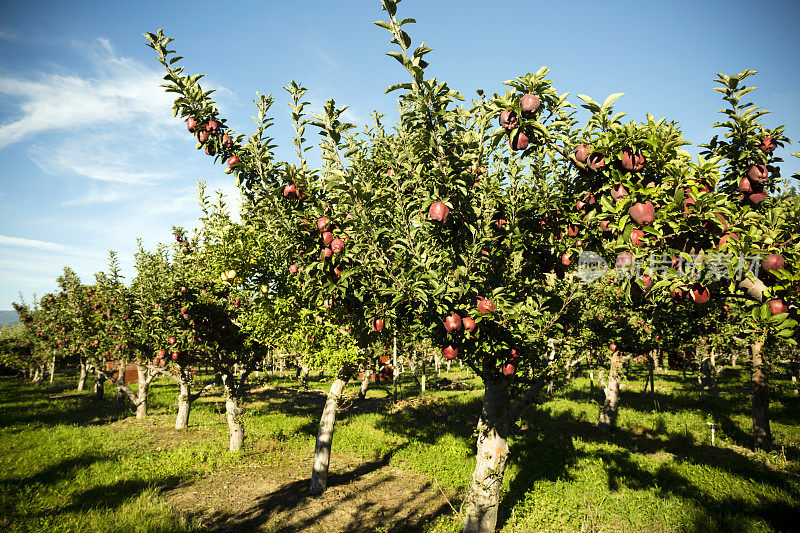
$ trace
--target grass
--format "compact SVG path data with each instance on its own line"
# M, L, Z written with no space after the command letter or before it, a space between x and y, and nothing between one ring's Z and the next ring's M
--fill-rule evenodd
M800 404L788 381L773 376L771 412L776 451L756 454L749 450L751 428L745 369L724 369L718 399L701 401L692 380L682 381L677 371L657 376L656 398L641 395L645 370L634 367L623 388L617 430L606 436L594 430L601 391L591 392L587 377L576 378L528 412L511 441L511 456L504 481L499 526L505 531L792 531L800 516L800 431L797 426ZM251 392L246 413L246 452L238 456L227 454L227 428L219 395L195 403L186 433L173 430L177 389L165 380L152 385L148 420L136 421L131 406L116 407L109 384L105 401L93 401L88 393L72 393L73 376L57 376L56 383L30 385L8 378L0 378L0 524L10 531L203 531L203 519L169 503L168 491L229 469L255 463L279 470L308 468L324 394L298 391L291 379L263 375ZM333 451L367 467L352 470L351 477L387 467L426 476L446 493L457 510L475 463L474 429L482 399L479 382L452 371L447 377L465 381L468 391L430 391L424 401L416 397L416 386L405 374L398 406L392 409L389 386L374 386L363 403L345 402L338 414ZM424 530L457 531L456 519L447 512L430 521ZM392 531L412 526L372 525L372 529ZM310 388L326 390L329 383L311 380ZM346 391L354 397L357 384L351 384ZM714 424L715 441L712 446L710 422Z

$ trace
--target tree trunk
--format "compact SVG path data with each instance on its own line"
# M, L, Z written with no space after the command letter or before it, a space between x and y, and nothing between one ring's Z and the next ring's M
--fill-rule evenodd
M51 362L49 381L51 384L54 382L54 378L56 363L56 355L54 352Z
M360 389L358 395L358 399L365 399L369 386L371 377L373 372L371 368L365 368L362 373L363 377L361 382Z
M709 364L712 397L716 398L720 397L719 396L717 379L718 373L718 369L716 363L716 353L713 347L710 351Z
M80 363L80 374L77 386L77 391L83 391L85 387L85 383L87 376L87 366L85 361L81 360Z
M771 450L772 438L769 417L769 391L767 371L762 352L765 340L761 339L750 345L752 365L752 375L751 379L752 389L752 416L754 440L754 449L766 451Z
M117 379L119 383L124 384L125 373L127 365L127 361L121 360L117 362L118 369L117 372ZM121 405L125 402L125 398L126 394L122 387L118 383L117 388L116 397L116 401L117 405ZM138 417L138 411L137 413L137 419Z
M315 447L313 465L309 491L313 495L322 494L326 489L333 433L335 424L335 415L338 404L347 381L341 374L332 383L324 408L320 422Z
M308 378L310 369L308 365L304 363L301 363L300 370L298 378L299 384L301 388L306 389L308 388Z
M464 533L494 532L496 527L501 488L509 452L507 440L508 434L508 389L506 383L486 380L482 410L477 427L477 460L470 487L464 502Z
M101 372L96 369L95 382L93 393L95 399L102 399L104 396L104 384L106 380L105 376Z
M149 388L149 384L146 379L146 374L144 368L137 364L138 382L138 401L136 413L136 419L142 419L146 418L147 412L147 404ZM123 380L124 378L124 372L123 374Z
M240 400L237 395L234 384L234 377L230 375L223 375L223 383L226 395L226 416L229 428L230 435L229 452L238 452L242 449L244 437L244 426L242 418L243 410L240 404Z
M663 348L659 348L657 356L655 360L655 372L660 375L663 371Z
M800 391L798 388L798 381L797 377L800 370L800 366L797 361L792 361L790 364L791 381L792 381L793 388L795 395L800 395Z
M612 358L607 385L605 389L605 400L599 412L598 429L604 432L608 432L615 428L618 411L620 376L622 366L621 357L615 353Z
M190 385L185 382L179 383L180 391L178 399L178 411L175 425L175 429L186 429L188 425L188 420L191 407L191 394Z
M420 368L421 372L421 378L420 383L421 395L424 399L426 392L426 365L423 353L423 358L421 362Z
M393 402L397 403L398 395L398 389L397 380L398 376L397 361L397 347L396 332L393 338L393 359L392 368L393 390Z

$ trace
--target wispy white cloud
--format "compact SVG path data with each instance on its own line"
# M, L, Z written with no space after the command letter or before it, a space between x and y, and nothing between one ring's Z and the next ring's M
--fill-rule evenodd
M85 131L80 136L61 139L53 143L32 145L27 151L34 163L45 172L52 175L74 175L98 181L137 184L156 183L181 177L182 173L173 164L166 168L162 164L156 172L152 161L160 158L158 143L149 141L145 135L137 135L133 137L137 141L132 143L130 138L117 132Z
M0 125L0 148L16 143L40 133L61 129L75 130L100 124L122 126L146 127L155 134L165 131L164 125L176 126L175 121L171 120L171 98L160 86L162 73L130 59L117 56L108 40L98 38L91 46L75 44L93 63L96 73L93 77L84 77L74 74L41 74L31 78L18 77L7 75L0 77L0 94L18 102L19 119Z
M89 257L103 256L95 252L75 247L53 242L2 235L0 235L0 247L6 246L9 247L16 247L71 255Z
M88 192L76 197L62 202L61 206L82 206L95 204L123 202L131 199L135 196L135 192L129 188L124 189L112 188L91 188Z

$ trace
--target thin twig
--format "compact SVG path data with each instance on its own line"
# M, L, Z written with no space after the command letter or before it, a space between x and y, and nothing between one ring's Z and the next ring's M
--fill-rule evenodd
M434 475L433 479L441 493L454 513L461 519L460 507L458 511L456 510L442 489L438 481ZM463 503L462 501L462 505L463 507Z

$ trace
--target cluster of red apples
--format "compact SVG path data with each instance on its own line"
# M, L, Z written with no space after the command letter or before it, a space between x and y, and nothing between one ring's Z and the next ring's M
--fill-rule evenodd
M229 169L241 161L234 155L230 155L230 151L234 148L234 142L231 136L223 133L223 126L216 120L212 118L204 122L198 121L195 117L191 117L186 120L187 130L195 134L198 141L204 148L206 154L210 156L221 155L223 161L227 161ZM218 150L222 147L222 151Z
M525 150L529 146L530 140L530 136L520 125L519 118L515 110L503 110L500 114L499 121L501 126L509 132L509 141L510 147L514 150ZM524 94L520 100L520 112L523 119L527 119L531 118L541 105L541 101L539 97L533 94ZM516 134L512 135L510 134L516 129Z
M753 164L749 169L747 175L740 180L738 189L742 194L742 199L754 205L760 204L767 196L767 192L763 186L769 181L769 171L765 165L761 164ZM777 147L777 140L772 137L766 137L760 144L759 149L765 154L770 155Z

